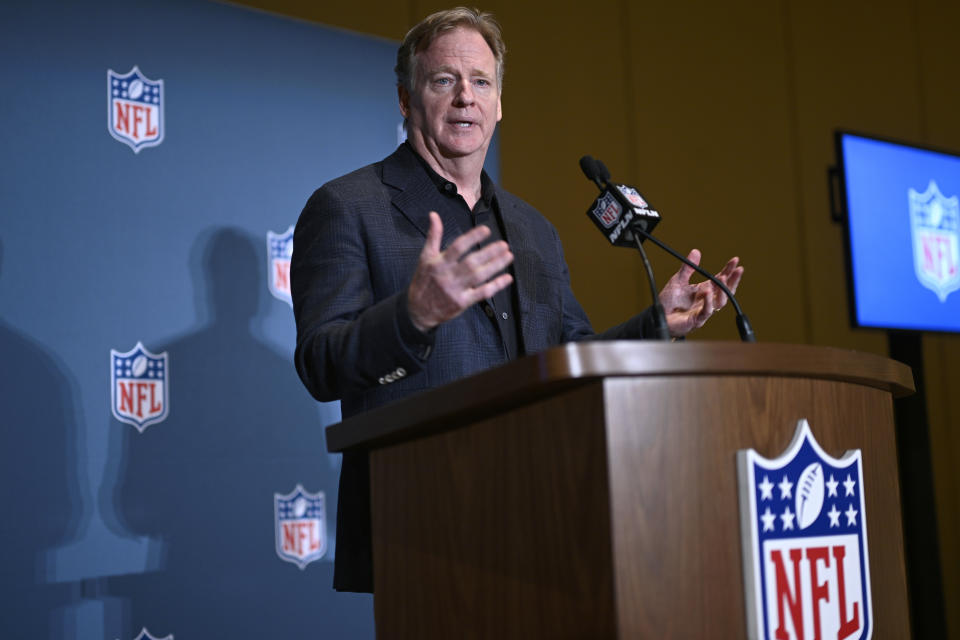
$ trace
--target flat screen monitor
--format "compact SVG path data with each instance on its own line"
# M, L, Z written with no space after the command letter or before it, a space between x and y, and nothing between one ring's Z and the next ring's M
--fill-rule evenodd
M841 201L845 206L848 275L852 322L858 327L946 332L960 332L960 154L953 153L841 131L836 134Z

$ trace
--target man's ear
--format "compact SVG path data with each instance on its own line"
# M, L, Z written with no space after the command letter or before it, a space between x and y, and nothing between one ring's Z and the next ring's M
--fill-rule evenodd
M409 103L410 97L405 87L402 84L397 86L398 92L399 107L402 115L405 119L409 117L410 106Z

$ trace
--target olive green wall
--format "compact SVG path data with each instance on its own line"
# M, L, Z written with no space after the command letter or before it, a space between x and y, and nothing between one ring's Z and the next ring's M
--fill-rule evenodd
M716 271L730 255L738 254L747 268L740 298L761 340L838 346L887 355L884 332L849 329L841 227L830 221L826 170L834 161L833 132L837 127L960 150L960 86L956 35L960 24L960 3L934 0L694 2L635 2L612 0L572 3L489 1L482 7L499 17L508 47L501 130L502 185L537 206L561 231L576 294L599 329L615 323L644 306L649 299L635 254L611 248L583 217L596 189L582 177L576 161L586 152L603 159L617 178L637 185L666 216L657 234L677 248L700 247L707 267ZM926 335L923 340L945 594L952 637L960 638L960 599L960 435L960 337ZM412 0L321 3L298 0L246 0L246 4L313 21L398 40L419 18L448 5ZM733 313L726 309L694 338L736 340ZM652 260L662 283L676 265L658 254Z

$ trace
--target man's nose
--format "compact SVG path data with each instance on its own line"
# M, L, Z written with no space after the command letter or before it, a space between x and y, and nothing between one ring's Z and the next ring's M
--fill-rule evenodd
M455 99L457 106L466 106L474 103L475 99L475 96L472 85L468 79L465 79L458 83L457 90L455 94Z

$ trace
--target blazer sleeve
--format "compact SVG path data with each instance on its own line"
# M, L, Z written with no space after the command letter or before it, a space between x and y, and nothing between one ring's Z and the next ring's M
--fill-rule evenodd
M376 300L369 269L368 243L376 240L365 224L364 208L371 204L342 197L329 183L314 193L301 213L294 232L294 246L291 264L291 290L297 329L297 342L294 358L297 371L305 386L318 401L329 401L360 393L378 384L388 384L422 369L431 348L431 336L422 336L409 321L404 290Z

